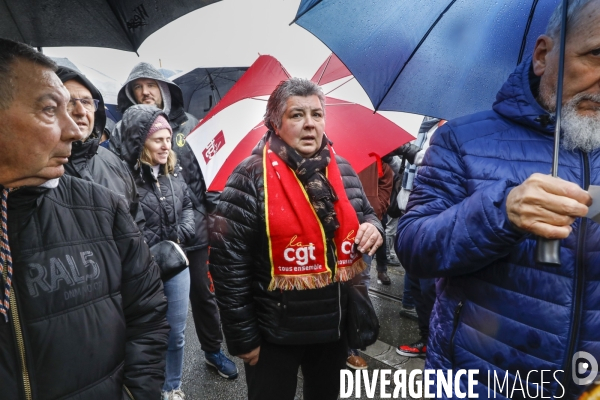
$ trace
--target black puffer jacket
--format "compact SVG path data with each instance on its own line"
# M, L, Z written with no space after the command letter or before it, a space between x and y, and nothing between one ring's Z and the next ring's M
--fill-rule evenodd
M86 400L131 399L127 391L136 399L158 399L164 379L166 346L169 329L165 317L167 307L158 268L152 261L148 247L133 220L123 199L107 189L93 183L63 175L55 189L39 187L24 187L8 195L8 231L14 266L12 298L17 302L11 305L8 324L0 317L0 399L25 400L22 370L27 371L33 400L68 399ZM20 362L20 348L24 353L25 366ZM23 347L17 345L22 333Z
M182 91L177 85L166 78L149 63L139 63L132 70L126 82L118 93L118 106L122 113L135 104L132 93L128 91L129 84L138 78L147 78L162 82L168 86L170 99L169 104L165 98L163 107L168 115L168 119L173 131L173 151L177 154L178 162L174 176L182 176L189 188L189 194L193 205L196 236L184 247L189 251L206 248L208 244L207 213L206 206L206 187L200 165L186 140L187 136L199 122L193 115L185 112ZM109 145L111 150L122 157L122 125L121 120L112 132Z
M333 342L340 338L345 324L346 288L344 284L335 283L321 289L295 291L267 291L271 279L264 205L262 141L251 156L242 162L231 175L221 196L219 204L211 222L213 226L210 239L210 270L213 278L229 353L236 355L247 353L260 345L262 340L278 344L305 344ZM382 227L365 195L358 177L348 162L340 157L336 157L348 198L356 211L360 223L371 222L382 233Z
M154 177L150 166L139 161L149 129L158 115L166 116L163 111L153 106L141 105L136 105L129 108L123 116L123 156L126 163L131 167L140 197L140 202L146 220L144 234L147 242L150 247L163 240L171 240L183 246L192 241L195 235L194 214L186 183L181 177L165 175L163 167L161 167L158 178Z

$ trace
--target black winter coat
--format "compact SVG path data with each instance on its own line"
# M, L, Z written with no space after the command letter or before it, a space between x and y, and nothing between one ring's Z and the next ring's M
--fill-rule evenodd
M253 151L253 155L242 162L234 171L228 180L213 218L210 240L210 269L213 279L223 327L229 352L234 355L244 354L260 346L262 340L277 344L294 345L332 342L340 339L345 326L346 288L344 284L334 283L322 289L283 291L267 291L271 278L265 217L262 148L262 143ZM365 195L358 177L348 162L340 157L336 157L348 198L356 211L360 223L371 222L382 233L382 227Z
M150 247L164 240L171 240L184 246L192 241L195 235L194 216L192 204L189 196L187 187L184 181L175 177L162 174L162 168L157 180L152 174L149 165L143 164L142 168L144 178L143 182L138 182L138 188L143 212L146 219L144 234L147 242Z
M78 141L73 143L71 155L68 163L64 166L66 174L89 181L97 183L109 189L123 198L129 206L130 213L132 217L136 222L140 231L143 231L144 225L144 215L139 205L138 194L135 183L128 168L118 156L103 147L99 146L99 139L89 139L85 142Z
M8 197L8 232L14 267L12 299L8 324L0 317L0 398L14 400L25 399L23 376L26 370L30 383L32 400L66 399L88 400L129 399L129 393L136 399L158 398L164 381L166 346L169 329L165 316L167 306L158 268L151 258L149 251L122 198L100 185L63 175L56 188L26 187L10 193ZM22 334L23 346L17 345ZM25 363L20 362L23 353Z
M177 154L178 162L174 176L183 178L188 186L190 198L193 205L195 228L196 233L194 238L184 246L189 251L206 248L208 244L208 235L206 201L206 187L200 166L194 154L186 140L187 136L199 122L193 115L185 112L182 91L176 84L167 79L149 63L141 63L133 68L126 82L118 93L118 106L122 113L135 104L127 94L127 87L133 81L140 78L147 78L163 82L168 85L171 101L168 110L168 119L173 132L173 143L172 150ZM118 122L111 135L110 149L122 158L122 123Z
M157 180L154 176L150 166L139 161L147 135L152 123L160 113L166 117L162 111L155 107L140 105L135 105L130 108L123 117L124 132L122 145L123 157L126 163L131 167L138 190L140 201L145 218L144 234L146 241L150 247L164 240L171 240L184 246L192 241L195 236L194 214L192 204L185 181L181 177L164 175L162 166Z

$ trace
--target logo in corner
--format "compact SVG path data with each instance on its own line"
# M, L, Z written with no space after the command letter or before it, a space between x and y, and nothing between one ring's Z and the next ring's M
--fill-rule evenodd
M598 363L594 356L587 352L583 351L576 352L572 359L572 377L574 382L578 385L589 385L595 380L599 372Z
M208 144L202 153L206 164L208 163L225 144L225 138L222 129Z

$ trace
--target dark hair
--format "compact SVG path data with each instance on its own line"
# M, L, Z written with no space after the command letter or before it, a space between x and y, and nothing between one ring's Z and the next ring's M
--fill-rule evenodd
M0 110L8 109L13 99L14 91L14 84L12 70L13 63L19 58L48 68L56 72L57 67L56 63L44 54L25 44L6 39L0 38Z
M272 93L269 98L267 104L266 112L264 116L264 122L266 127L271 130L281 127L282 118L286 108L288 98L294 96L299 96L306 97L314 95L318 96L325 116L325 96L320 86L310 80L293 77L281 82Z

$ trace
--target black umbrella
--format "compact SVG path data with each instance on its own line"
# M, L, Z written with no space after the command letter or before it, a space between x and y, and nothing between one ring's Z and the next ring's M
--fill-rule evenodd
M190 12L221 0L86 0L5 0L0 2L0 37L26 43L36 47L83 46L104 47L136 52L143 41L150 35L167 24Z
M174 78L173 82L177 84L183 92L184 104L185 110L201 120L214 106L231 88L246 71L249 67L223 67L221 68L198 68Z

